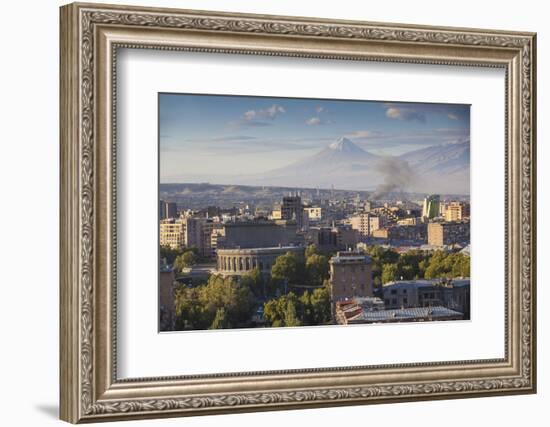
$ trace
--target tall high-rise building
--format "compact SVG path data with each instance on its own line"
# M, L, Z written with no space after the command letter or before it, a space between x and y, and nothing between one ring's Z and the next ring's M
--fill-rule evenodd
M161 220L169 218L176 218L177 216L177 204L174 202L168 202L163 200L159 200L159 219Z
M162 220L167 218L166 206L166 202L163 200L159 200L159 219Z
M185 246L188 248L195 247L199 248L201 244L202 240L201 226L205 219L201 218L188 217L184 219L185 227Z
M167 218L176 218L177 216L177 204L174 202L166 202L166 212Z
M430 219L437 217L439 214L440 195L429 195L424 199L422 216L425 218Z
M299 229L303 228L303 217L304 219L301 197L296 195L297 196L289 196L283 197L283 202L281 206L281 218L285 220L295 220Z

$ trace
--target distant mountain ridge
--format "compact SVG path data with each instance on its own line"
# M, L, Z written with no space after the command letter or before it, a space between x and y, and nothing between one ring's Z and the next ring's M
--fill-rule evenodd
M436 145L411 151L398 156L378 156L363 149L348 138L341 137L314 155L262 174L243 176L236 183L247 185L267 185L318 188L339 188L353 190L361 190L383 192L398 190L403 191L454 194L469 194L470 180L470 141L462 141L457 143Z

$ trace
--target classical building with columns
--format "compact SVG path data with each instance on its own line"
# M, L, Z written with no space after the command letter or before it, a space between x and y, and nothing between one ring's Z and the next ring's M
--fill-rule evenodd
M293 253L300 257L304 257L304 247L296 246L281 246L277 247L252 248L230 249L217 249L217 273L224 275L243 275L256 268L258 268L262 274L266 275L270 274L272 267L276 260L276 258L289 252Z

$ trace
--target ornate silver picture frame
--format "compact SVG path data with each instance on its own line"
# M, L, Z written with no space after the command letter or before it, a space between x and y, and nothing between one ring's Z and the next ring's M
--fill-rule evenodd
M60 417L71 423L300 408L529 393L536 392L536 144L536 34L530 33L314 19L76 3L61 7L60 120L61 149L60 260ZM117 241L116 131L117 121L117 54L120 49L142 49L343 60L501 68L505 73L505 141L501 142L505 155L505 216L504 242L505 275L504 357L496 359L335 367L144 378L121 379L117 374Z

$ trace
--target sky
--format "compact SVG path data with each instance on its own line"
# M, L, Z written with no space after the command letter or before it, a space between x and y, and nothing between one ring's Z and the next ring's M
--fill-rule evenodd
M346 137L367 151L380 155L397 155L429 146L463 141L469 139L470 127L470 105L319 99L310 99L217 95L175 94L160 93L159 100L160 178L162 183L191 182L213 182L244 174L253 174L279 168L317 153L339 138Z

